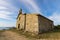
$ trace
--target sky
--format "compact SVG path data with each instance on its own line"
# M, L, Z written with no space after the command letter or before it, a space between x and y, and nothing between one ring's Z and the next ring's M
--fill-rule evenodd
M59 25L60 23L60 0L0 0L0 27L11 27L16 26L16 20L18 19L16 19L19 12L20 8L22 8L23 12L28 13L38 13L48 18L53 21L54 21L54 25Z

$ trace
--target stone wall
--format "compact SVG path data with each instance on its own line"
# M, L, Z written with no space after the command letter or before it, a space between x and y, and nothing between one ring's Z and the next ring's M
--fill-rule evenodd
M17 20L16 26L18 29L24 29L24 17L26 17L22 14L20 14ZM18 28L18 24L20 24L20 27Z
M37 16L33 14L27 14L26 17L26 31L29 31L34 33L38 33L38 16Z
M39 32L42 32L51 30L53 27L53 22L47 19L40 16L38 16L38 20L39 26Z
M27 31L35 33L39 33L45 31L51 30L53 27L53 22L47 19L37 15L38 14L20 14L17 20L17 21L16 25L17 29L24 29L24 31ZM19 23L20 25L18 28Z

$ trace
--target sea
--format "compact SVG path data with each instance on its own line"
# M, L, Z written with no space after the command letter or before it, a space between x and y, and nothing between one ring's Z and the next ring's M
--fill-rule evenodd
M0 27L0 30L7 29L9 29L9 27Z

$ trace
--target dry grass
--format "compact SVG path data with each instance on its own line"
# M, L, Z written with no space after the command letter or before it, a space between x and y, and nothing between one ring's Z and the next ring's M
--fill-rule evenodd
M18 33L18 34L26 36L27 38L31 38L42 39L47 39L51 38L56 39L54 38L59 39L60 39L60 30L54 30L50 32L39 34L41 35L36 35L32 36L31 34L33 33L27 32L24 33L22 30L17 31L19 30L14 29L10 31L12 31Z
M28 39L32 39L32 40L40 40L40 39L44 39L45 40L46 39L46 40L51 40L51 39L55 40L55 39L59 39L60 40L60 30L54 30L50 32L47 32L47 33L43 33L39 35L34 35L33 37L31 34L33 33L30 33L30 32L23 32L23 30L20 30L19 31L15 29L9 29L9 30L6 30L6 32L5 31L0 31L0 34L2 34L2 35L0 35L0 39L6 38L4 40L6 39L7 37L10 37L10 36L8 36L8 35L11 35L11 38L14 39L15 37L12 37L12 34L14 36L16 35L17 36L18 33L18 36L20 36L20 38L17 37L16 39L18 38L18 39L22 39L25 38L25 39L28 38ZM5 34L3 35L3 34ZM6 35L4 36L4 35ZM15 33L16 33L16 34ZM7 34L8 34L8 35ZM24 37L23 37L24 36Z

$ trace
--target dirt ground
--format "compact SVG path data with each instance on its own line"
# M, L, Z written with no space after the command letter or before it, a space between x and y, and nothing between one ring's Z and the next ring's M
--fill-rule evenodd
M60 40L60 39L31 39L27 38L22 35L20 35L14 32L10 31L4 31L0 36L0 40Z
M6 31L2 33L0 39L1 40L29 40L29 39L22 36L20 36L17 34L11 31Z

